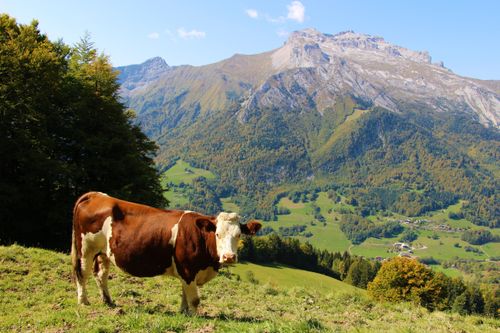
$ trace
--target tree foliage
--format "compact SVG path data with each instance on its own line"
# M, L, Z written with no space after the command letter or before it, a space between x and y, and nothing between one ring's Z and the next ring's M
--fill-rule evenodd
M496 236L491 233L491 231L484 229L479 229L477 230L466 230L462 235L461 239L473 245L480 245L485 244L489 242L499 242L500 240L500 236Z
M156 147L132 121L124 106L118 100L118 86L116 76L106 56L97 54L87 36L73 48L59 42L52 42L40 32L36 21L28 25L19 24L8 15L2 14L0 18L0 99L0 192L1 242L13 242L50 247L65 248L69 245L72 206L78 196L89 190L98 190L127 199L157 205L165 204L152 158Z
M373 298L380 300L385 300L394 302L401 301L411 301L423 305L428 305L429 300L434 298L434 294L438 292L432 282L433 278L432 271L415 260L401 257L396 257L384 263L373 281L368 284L368 291Z
M404 229L398 222L394 221L388 222L382 225L378 225L366 219L354 214L343 214L340 223L340 228L353 244L360 244L369 237L380 238L386 237L387 238L393 237L401 233Z

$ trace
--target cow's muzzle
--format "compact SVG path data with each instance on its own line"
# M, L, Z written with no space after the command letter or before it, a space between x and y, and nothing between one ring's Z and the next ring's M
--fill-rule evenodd
M237 258L236 254L223 254L222 258L221 259L221 263L226 264L232 264L237 262Z

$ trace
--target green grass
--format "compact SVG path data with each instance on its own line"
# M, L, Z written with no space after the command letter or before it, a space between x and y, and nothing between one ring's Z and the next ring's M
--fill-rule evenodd
M222 206L224 211L227 212L239 212L240 208L237 204L232 201L231 197L227 197L229 198L221 198Z
M350 252L353 254L362 256L370 258L374 258L378 256L385 258L389 258L398 254L393 252L388 252L392 247L393 244L398 241L398 237L393 238L384 238L380 239L374 238L368 238L362 243L358 245L353 245Z
M466 246L471 246L466 242L462 241L458 233L437 232L433 231L424 230L420 232L420 237L413 243L421 244L427 247L426 249L416 250L414 254L423 257L433 257L440 260L448 260L456 258L456 257L466 259L487 259L486 254L476 254L472 252L466 252L464 248ZM437 234L440 239L433 239L431 235ZM458 243L461 247L455 247L454 243Z
M181 188L177 186L182 183L189 184L196 178L200 177L204 177L208 179L213 179L216 177L211 171L193 167L189 164L181 160L177 160L176 164L162 174L160 180L162 187L167 188L170 183L175 186L170 186L168 191L164 193L164 197L170 202L169 207L172 208L185 207L189 205L189 201Z
M177 188L171 188L170 190L164 193L164 197L169 201L169 207L173 208L180 207L184 207L189 204L189 201L187 197Z
M454 268L443 268L443 266L439 265L430 265L430 266L434 271L441 272L450 277L462 277L463 275L461 272Z
M181 291L179 280L162 277L140 279L129 276L111 268L110 291L118 307L110 308L100 304L96 284L89 280L89 292L90 306L77 306L76 301L76 292L70 276L70 259L68 255L45 250L18 246L0 247L0 332L234 332L482 332L492 332L500 330L500 319L435 312L431 313L420 307L407 303L389 304L375 302L359 292L339 293L316 289L317 280L309 280L308 287L264 283L254 284L238 279L236 275L221 274L201 289L200 313L196 316L186 316L179 313ZM284 268L270 268L289 274L295 273ZM309 277L301 276L294 279L303 279L305 283ZM267 268L251 268L259 271ZM243 266L243 271L251 266Z
M296 203L287 198L282 198L278 204L279 207L284 207L289 209L291 214L278 216L278 221L267 222L266 225L278 230L280 226L307 225L306 231L312 232L313 236L308 238L301 236L296 237L302 241L308 241L316 247L320 249L325 249L333 252L337 251L342 252L348 249L351 243L345 236L340 229L338 219L339 215L334 212L328 214L328 210L335 207L337 205L327 198L326 193L320 193L318 198L315 203L321 210L327 221L325 225L314 219L313 211L311 202L304 203L300 202ZM337 216L337 221L334 220Z
M259 284L266 284L272 287L286 288L301 287L305 289L313 290L325 293L338 292L358 292L364 295L367 291L355 287L340 281L321 274L298 269L278 264L263 265L259 265L251 263L241 263L229 268L230 272L234 274L238 274L242 280L249 281L248 272L252 272L255 279L259 281Z
M170 182L176 185L178 185L182 182L187 184L191 183L193 179L200 177L204 177L208 179L214 179L216 176L211 172L207 170L202 169L193 167L189 164L181 160L178 160L175 165L163 173L162 178L162 182L166 183Z

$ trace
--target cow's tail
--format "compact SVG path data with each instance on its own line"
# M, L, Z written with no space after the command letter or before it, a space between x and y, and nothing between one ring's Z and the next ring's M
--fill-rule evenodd
M72 278L80 280L82 278L82 274L81 261L80 254L77 248L77 230L78 230L77 226L77 222L76 220L78 207L83 201L87 201L93 193L92 191L81 196L76 202L73 211L73 215L72 240L71 250L72 272Z

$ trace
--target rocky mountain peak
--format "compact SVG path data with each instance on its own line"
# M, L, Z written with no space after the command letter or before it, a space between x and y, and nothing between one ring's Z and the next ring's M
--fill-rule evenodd
M338 33L333 35L329 34L324 34L313 28L311 28L293 32L285 44L284 48L291 48L295 49L303 47L304 48L313 46L321 49L328 57L350 55L356 52L361 52L365 55L373 54L374 56L397 57L412 61L424 63L431 63L431 57L427 51L415 51L392 44L386 41L382 37L365 34L357 33L351 30Z
M143 63L139 65L143 67L153 68L157 70L160 69L165 69L169 68L169 66L165 60L163 58L159 57L154 57L152 58L147 60Z
M321 114L333 107L338 99L344 96L352 96L368 105L379 106L395 112L406 112L409 104L437 112L456 113L466 113L488 126L500 127L500 100L498 83L481 81L459 76L444 67L442 63L432 63L428 52L415 51L390 43L381 37L349 31L332 34L326 34L311 28L293 32L283 47L257 55L238 55L211 65L195 67L189 66L169 67L162 58L153 58L141 64L118 68L122 85L122 96L143 102L142 94L150 90L158 91L156 105L173 105L180 110L196 107L196 115L224 109L236 101L240 101L239 120L244 122L249 116L263 109L300 110L316 111Z
M120 72L118 77L121 87L122 95L127 95L127 92L142 86L157 79L171 68L163 58L159 57L154 57L140 64L120 67L115 68Z

